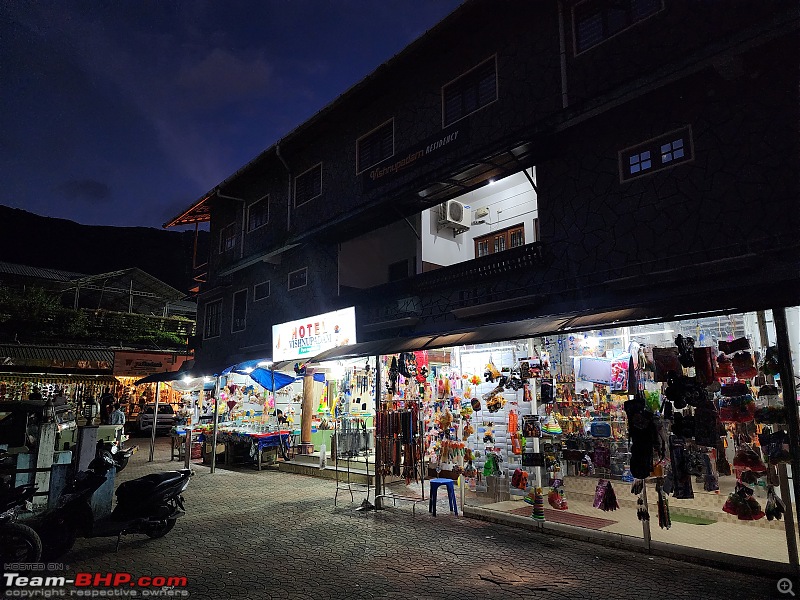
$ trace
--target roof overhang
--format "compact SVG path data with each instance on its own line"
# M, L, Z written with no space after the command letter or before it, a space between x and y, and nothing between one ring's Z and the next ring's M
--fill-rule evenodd
M164 229L178 226L209 222L211 218L210 209L210 201L215 194L215 191L207 194L187 209L162 225Z

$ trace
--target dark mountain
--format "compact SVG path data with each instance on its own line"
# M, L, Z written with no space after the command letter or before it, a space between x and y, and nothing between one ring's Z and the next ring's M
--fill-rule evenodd
M0 205L0 261L39 267L64 270L87 274L95 274L137 267L181 291L188 291L192 277L192 261L195 231L179 232L143 227L88 226L64 219L45 217L22 210ZM201 230L198 242L198 263L206 262L209 249L209 234Z

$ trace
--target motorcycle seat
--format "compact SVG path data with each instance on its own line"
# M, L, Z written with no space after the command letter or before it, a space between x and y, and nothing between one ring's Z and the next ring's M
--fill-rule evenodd
M145 495L153 493L159 488L168 487L180 481L184 476L180 471L170 471L169 472L157 473L148 475L120 484L115 494L119 500L136 499L140 499Z

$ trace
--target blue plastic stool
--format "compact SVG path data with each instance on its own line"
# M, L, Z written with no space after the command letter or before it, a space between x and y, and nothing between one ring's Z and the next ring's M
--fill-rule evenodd
M430 480L429 511L436 517L436 504L438 488L441 486L445 486L447 490L450 511L451 510L456 517L458 514L455 491L454 481L447 478L435 478Z

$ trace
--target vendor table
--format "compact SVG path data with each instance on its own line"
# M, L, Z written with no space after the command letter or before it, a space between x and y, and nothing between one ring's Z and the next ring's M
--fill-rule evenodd
M217 435L218 443L225 444L225 464L232 463L233 452L232 448L234 444L249 444L256 454L255 459L258 469L262 471L262 451L267 448L277 448L283 458L288 461L289 438L291 434L289 430L284 430L273 432L254 432L226 431L220 428ZM202 436L206 437L207 433Z
M179 460L184 458L186 439L186 433L187 429L176 428L171 433L171 461L177 459ZM202 435L200 431L192 431L192 443L201 441L201 435Z

